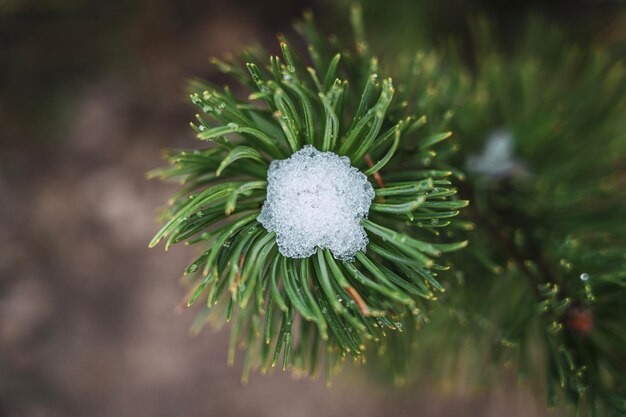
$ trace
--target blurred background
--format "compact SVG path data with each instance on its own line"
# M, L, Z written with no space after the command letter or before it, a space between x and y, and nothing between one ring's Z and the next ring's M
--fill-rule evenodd
M185 80L197 76L221 83L227 82L210 67L209 58L259 42L275 51L275 33L291 33L291 23L310 7L326 31L345 33L348 1L312 1L141 0L94 2L76 0L0 1L0 416L223 416L317 416L321 415L398 416L532 416L557 415L545 410L545 401L510 376L498 387L465 386L453 377L441 387L424 380L417 386L397 388L362 369L346 368L328 390L322 380L299 379L279 371L270 376L254 374L247 385L240 384L240 365L226 366L227 330L207 329L194 338L188 331L195 314L179 307L187 291L176 280L194 250L174 247L165 257L161 248L148 250L147 243L157 229L156 212L175 188L145 179L145 172L161 164L162 149L194 147L195 137L187 126L194 113L185 96ZM541 1L370 1L363 3L370 39L377 52L385 49L386 39L403 39L403 49L443 45L451 39L463 44L468 36L467 17L483 14L493 19L504 42L515 42L530 12L562 28L570 40L592 47L624 37L624 2L595 0Z

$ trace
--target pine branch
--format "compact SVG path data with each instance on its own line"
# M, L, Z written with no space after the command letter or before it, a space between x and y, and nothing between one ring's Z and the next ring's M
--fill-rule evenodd
M451 50L445 59L437 52L419 52L410 59L401 56L392 65L395 82L385 77L367 42L358 8L351 17L357 42L352 53L319 33L309 13L296 27L308 46L308 56L299 56L281 36L281 56L267 57L257 51L246 51L237 59L215 62L219 68L239 81L234 93L197 80L191 86L191 99L201 112L192 126L207 148L169 155L170 166L154 171L155 176L184 183L173 197L162 229L152 242L196 244L202 254L186 269L186 281L194 288L188 304L204 302L194 328L198 330L210 319L220 324L232 320L230 362L234 361L238 345L244 347L244 379L252 369L267 370L277 364L313 374L323 362L329 376L336 365L348 357L369 362L395 374L397 382L406 382L416 359L428 358L428 369L459 357L459 350L471 357L478 375L489 371L484 362L514 362L521 375L545 375L550 405L562 398L587 415L623 415L626 411L626 372L624 335L626 272L626 227L621 210L626 200L622 166L626 152L623 119L626 91L624 66L609 50L585 54L573 47L562 51L563 39L539 22L531 25L522 45L504 54L491 40L495 38L484 21L477 22L474 66L470 68ZM376 195L363 226L369 239L367 250L351 262L337 260L327 248L319 248L311 258L295 259L281 255L274 233L268 231L256 220L267 197L267 173L273 161L286 159L307 145L350 158L351 164L367 175ZM465 246L467 237L473 241L469 250L447 254ZM240 89L249 92L247 99L240 98ZM454 265L454 274L440 274Z
M181 242L203 246L203 252L185 269L186 281L195 288L187 304L204 303L194 328L199 329L209 319L232 322L229 362L234 361L237 345L244 348L244 380L252 369L268 370L282 361L282 368L292 367L314 375L320 362L326 362L328 376L337 361L350 356L360 362L369 343L378 344L391 333L400 331L403 321L422 316L442 288L437 272L448 268L436 263L443 253L460 250L467 242L453 242L454 232L440 237L435 227L441 217L446 217L446 226L467 202L458 199L447 177L451 172L429 170L426 161L411 164L411 171L395 178L397 151L403 143L434 159L433 147L451 135L447 133L418 134L425 120L407 113L390 78L380 77L376 58L372 58L364 38L359 11L355 9L353 17L357 39L354 54L325 42L308 14L296 27L308 44L309 57L300 57L283 36L279 39L282 56L260 57L248 52L242 56L248 76L237 60L214 61L221 70L235 77L250 92L247 101L230 91L196 80L191 86L191 102L201 111L192 127L200 140L211 142L207 148L170 155L170 166L155 171L150 175L183 183L183 188L172 199L162 228L149 245L153 246L165 239L166 247ZM266 196L268 166L274 161L284 159L308 145L350 158L351 164L367 174L379 198L371 207L368 218L362 222L370 241L366 252L357 252L355 261L339 261L323 247L309 258L295 259L284 256L278 248L275 234L265 229L257 219Z

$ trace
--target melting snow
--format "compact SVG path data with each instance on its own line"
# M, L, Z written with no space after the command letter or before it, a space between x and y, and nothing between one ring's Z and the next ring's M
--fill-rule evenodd
M313 255L318 247L330 249L336 259L347 261L352 260L358 251L364 251L369 241L360 221L367 216L371 203L375 196L373 188L363 173L351 166L349 158L339 156L331 152L321 152L308 145L287 159L272 162L268 174L267 196L258 220L267 230L275 232L279 250L282 255L292 258L305 258Z

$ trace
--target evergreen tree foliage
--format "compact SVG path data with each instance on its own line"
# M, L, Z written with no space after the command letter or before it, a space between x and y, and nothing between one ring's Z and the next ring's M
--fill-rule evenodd
M463 169L468 176L458 184L460 196L472 202L459 219L473 223L469 248L453 258L455 279L449 281L445 298L430 311L431 322L419 334L406 332L402 338L392 337L380 356L399 381L417 377L427 368L433 371L456 368L452 364L465 363L478 381L494 371L486 363L513 364L521 376L540 384L544 374L549 404L556 405L561 397L575 406L580 415L623 415L626 411L626 346L622 324L626 317L626 251L624 167L626 153L625 114L625 67L609 47L586 50L568 44L563 35L539 19L531 19L523 39L511 50L502 49L485 19L473 21L474 66L467 66L453 48L445 58L435 53L418 53L408 74L409 79L424 74L429 83L415 86L407 95L417 97L423 91L431 91L434 103L419 104L436 113L451 106L458 111L443 128L454 130L457 152L447 154L446 164Z
M317 30L309 14L295 27L308 46L308 55L299 55L280 37L281 58L259 50L249 50L229 61L214 60L217 67L239 83L232 90L201 81L191 83L191 100L201 112L192 126L200 140L210 142L199 150L171 153L168 166L154 171L151 175L183 183L164 216L165 225L150 244L186 242L203 248L184 273L192 289L188 305L203 302L195 328L212 319L219 325L232 320L230 362L239 346L244 349L244 379L253 367L265 371L278 362L313 375L322 362L329 376L336 363L349 356L369 363L402 383L468 362L477 379L484 380L491 372L490 363L512 364L520 375L540 385L543 377L550 406L565 398L582 415L624 415L626 411L626 241L626 141L625 132L626 77L623 63L609 47L586 50L567 45L562 35L537 19L529 24L524 38L512 49L504 51L484 20L474 24L472 65L457 48L400 52L393 60L379 63L367 43L358 7L351 14L356 43L352 51ZM369 178L377 193L368 218L363 222L370 241L366 253L359 253L354 262L336 261L327 249L303 260L285 258L276 250L275 237L255 221L265 198L267 171L271 161L284 159L307 144L345 156Z
M451 170L432 170L429 165L436 156L435 147L450 136L450 132L422 133L426 118L409 114L391 79L380 75L376 58L370 56L358 14L354 14L356 53L351 53L318 33L309 14L297 28L308 44L308 57L299 57L282 36L280 40L281 56L267 56L263 51L247 51L230 62L215 60L215 64L239 83L247 97L241 98L230 88L221 89L201 81L192 82L191 102L202 112L192 126L199 139L210 143L203 149L173 153L169 158L171 165L153 172L153 176L180 181L184 186L172 199L164 224L151 243L152 247L165 238L166 248L181 241L202 246L204 251L186 268L187 279L195 289L189 298L189 306L202 299L197 328L213 317L217 322L233 321L229 361L233 362L238 344L244 347L245 379L251 367L267 370L282 358L283 370L290 365L312 374L323 359L329 374L336 362L348 355L360 361L368 342L379 343L388 333L400 331L404 320L414 316L418 321L443 289L437 274L449 268L441 254L463 248L468 242L455 239L452 220L468 202L458 198L450 180ZM357 253L355 262L337 261L327 249L320 249L311 258L293 259L280 255L274 234L266 231L256 220L265 197L269 162L284 159L308 144L350 158L351 163L371 178L377 196L363 225L369 237L368 253ZM403 146L402 160L415 159L409 169L394 163L399 146ZM382 170L388 173L384 184L379 177ZM452 229L443 236L438 232L441 228Z

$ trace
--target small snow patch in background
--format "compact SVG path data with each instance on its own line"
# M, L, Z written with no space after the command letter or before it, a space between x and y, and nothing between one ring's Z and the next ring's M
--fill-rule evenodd
M514 157L514 146L515 142L511 131L500 129L492 133L488 138L481 154L468 156L467 167L468 171L481 175L488 179L496 180L513 176L526 176L528 173L524 165Z
M364 251L369 241L360 221L367 216L371 203L375 196L373 188L363 173L351 166L349 158L339 156L331 152L320 152L309 144L287 159L272 162L268 174L267 196L258 220L268 231L275 232L280 254L290 258L305 258L313 255L318 247L330 249L336 259L347 261L352 260L358 251Z

